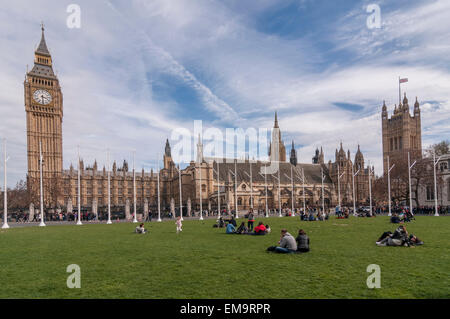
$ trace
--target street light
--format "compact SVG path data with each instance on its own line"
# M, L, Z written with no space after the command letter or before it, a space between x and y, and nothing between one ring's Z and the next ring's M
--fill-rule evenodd
M272 177L278 180L278 193L279 209L279 217L282 217L281 208L281 200L280 183L280 168L278 168L278 177L272 175Z
M345 172L341 174L340 173L340 165L341 164L337 163L338 167L338 200L339 210L341 210L341 204L340 187L340 179L345 173Z
M78 218L77 225L82 225L81 218L81 187L80 182L81 178L81 174L80 169L81 171L80 159L80 155L79 146L77 147L78 153L78 201Z
M6 229L10 228L8 224L7 217L8 204L7 201L7 166L6 164L9 158L7 158L6 147L6 139L4 139L4 218L3 222L2 229Z
M323 214L325 212L324 207L324 184L325 176L323 172L323 168L321 166L321 180L322 196L322 210Z
M439 161L440 161L441 155L436 161L435 156L436 158L436 153L434 149L433 154L433 163L434 183L434 190L435 208L435 215L433 216L439 216L437 205L437 184L436 171L436 167Z
M268 197L267 180L267 176L266 172L267 170L267 166L264 166L265 170L265 172L264 176L260 173L257 174L262 175L260 176L264 177L265 185L265 217L267 218L269 217L268 212Z
M134 214L133 223L137 223L138 222L137 217L136 200L136 188L135 171L135 151L133 151L133 204Z
M408 170L409 188L409 197L410 207L409 205L410 212L413 216L412 207L412 195L411 178L411 170L416 163L418 161L414 161L414 162L411 166L410 161L410 152L408 152Z
M372 215L372 195L371 178L372 174L374 174L374 170L373 172L371 165L370 167L370 159L369 162L369 178L368 176L369 184L369 197L370 213L371 217Z
M391 165L390 167L389 156L387 156L388 176L388 203L389 211L388 216L392 216L391 209L391 195L390 178L390 172L395 166L395 164L393 164L391 168Z
M157 154L156 163L157 161L157 195L158 213L158 220L156 221L160 222L162 221L161 218L160 201L160 177L159 164L158 157L159 159L159 154Z
M43 203L43 184L42 167L43 163L42 148L42 143L40 140L39 144L40 158L39 156L40 172L40 213L41 217L40 220L41 220L39 225L40 227L44 227L46 226L44 222Z
M302 166L302 177L298 176L298 174L296 174L296 177L302 182L303 200L303 212L306 213L306 201L305 184L304 169Z
M292 186L291 193L291 204L292 216L295 217L294 208L294 187L293 170L293 166L291 163L291 177L290 177L285 174L284 174L287 179L291 181Z
M179 180L179 197L180 207L179 205L180 213L180 219L183 220L182 207L182 188L181 183L182 181L181 176L181 172L179 166L177 167L179 168L175 167L175 168L178 172Z
M355 173L354 172L354 168L352 164L352 180L353 196L353 207L354 215L356 215L356 206L355 185L354 180L356 175L359 173L360 169Z

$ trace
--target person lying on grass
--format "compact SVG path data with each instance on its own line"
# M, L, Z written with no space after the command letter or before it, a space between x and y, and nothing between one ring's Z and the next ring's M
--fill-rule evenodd
M309 246L310 241L308 237L303 229L300 229L298 233L298 235L296 239L297 245L297 252L309 252L310 249Z
M413 234L409 235L404 225L401 225L396 229L394 233L388 232L383 233L376 243L377 246L407 246L409 247L417 245L423 245L423 241L422 241L415 236Z
M141 223L140 225L136 227L135 232L136 233L143 234L147 233L147 231L144 227L144 223Z

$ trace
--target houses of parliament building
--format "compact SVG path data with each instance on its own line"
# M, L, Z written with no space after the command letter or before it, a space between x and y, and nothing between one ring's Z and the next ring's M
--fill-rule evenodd
M306 205L320 207L322 203L322 175L324 192L323 201L328 208L338 204L338 188L340 188L341 204L351 206L353 201L352 172L360 171L355 178L355 196L358 204L366 204L368 200L369 176L370 169L365 163L363 154L359 146L353 159L349 150L345 151L342 144L336 149L334 162L325 162L323 149L317 149L311 163L299 163L293 141L289 159L286 159L286 149L281 137L281 132L276 113L270 146L269 161L258 161L225 159L218 162L217 159L204 157L201 140L197 146L197 161L191 161L187 167L179 172L172 158L170 145L167 139L163 159L163 168L158 171L131 171L126 161L118 165L115 161L110 172L110 190L111 206L126 212L136 196L137 212L146 214L150 210L154 212L157 208L158 180L159 175L161 211L166 212L179 207L179 180L181 180L183 215L190 215L193 210L198 210L202 201L203 209L216 210L220 199L220 208L231 210L237 206L238 210L255 209L265 209L266 203L270 209L278 208L280 202L283 207L290 208L294 199L294 208L302 208L304 199ZM63 169L63 138L62 133L63 111L63 97L61 85L52 68L52 57L47 47L43 27L41 40L35 52L34 67L26 74L24 85L27 134L27 153L28 165L27 184L34 206L38 205L40 192L39 188L40 174L40 146L42 151L43 161L43 187L44 207L70 211L78 205L78 166L80 171L81 189L81 209L94 213L108 205L108 172L105 167L99 168L96 162L87 166L82 160L76 168ZM276 175L267 175L265 179L259 172L273 160L279 161L279 183ZM403 141L403 146L418 142L413 139ZM136 194L134 194L133 179L135 173ZM304 184L298 177L304 175ZM278 157L273 156L275 151L279 152ZM338 187L338 173L341 177Z

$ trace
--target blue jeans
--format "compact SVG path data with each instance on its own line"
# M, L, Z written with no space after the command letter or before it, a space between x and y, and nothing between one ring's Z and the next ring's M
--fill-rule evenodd
M276 247L275 250L275 252L280 253L294 253L294 251L289 249L280 247Z

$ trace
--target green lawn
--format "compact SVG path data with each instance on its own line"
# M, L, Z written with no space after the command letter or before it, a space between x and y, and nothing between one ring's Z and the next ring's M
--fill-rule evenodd
M0 230L0 298L450 298L450 217L417 217L417 221L407 224L408 230L424 240L425 245L413 248L401 247L377 247L374 242L383 231L394 230L396 226L389 223L388 217L366 218L352 218L348 220L337 220L333 218L325 222L300 222L298 218L288 217L278 218L262 219L271 225L272 234L264 236L226 235L224 229L212 228L213 220L197 221L184 221L182 234L176 235L174 222L148 223L149 233L145 235L133 234L135 225L124 223L109 225L101 225L29 227ZM310 235L312 251L306 254L287 255L267 253L266 248L277 243L282 226L295 236L301 227ZM81 268L81 289L68 289L66 285L66 267L70 264L78 264ZM368 289L366 285L367 274L366 269L369 264L378 264L381 268L381 289Z

